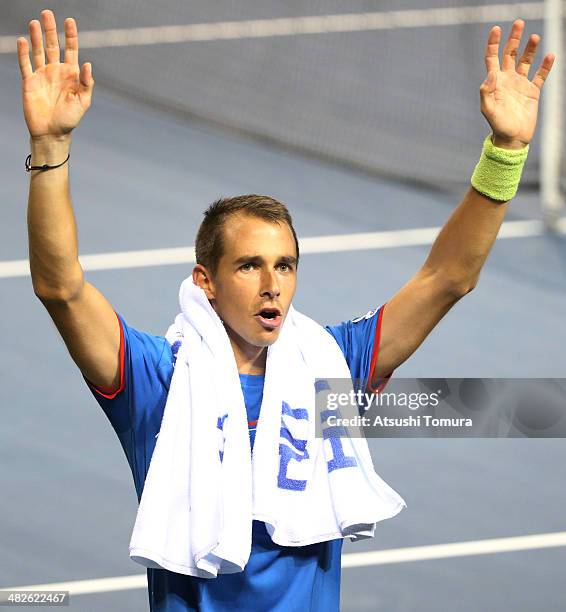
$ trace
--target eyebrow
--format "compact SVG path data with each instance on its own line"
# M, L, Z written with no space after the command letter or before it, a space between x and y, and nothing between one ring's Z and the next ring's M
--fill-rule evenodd
M241 265L247 263L251 263L260 264L265 262L264 258L259 255L253 255L249 256L243 256L234 261L234 265ZM293 256L282 256L277 259L278 263L285 263L291 265L296 265L297 261L297 258Z

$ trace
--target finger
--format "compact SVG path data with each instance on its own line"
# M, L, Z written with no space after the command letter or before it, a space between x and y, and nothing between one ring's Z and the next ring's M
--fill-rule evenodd
M552 68L555 58L554 54L550 53L545 56L532 81L539 89L541 89Z
M516 69L518 73L524 76L528 77L528 74L533 62L536 54L538 45L540 41L540 35L534 34L530 36L522 56Z
M501 35L501 29L498 25L491 28L488 38L485 55L485 60L487 72L496 71L500 71L499 54L499 46Z
M17 44L18 60L20 68L22 78L25 79L33 74L29 53L29 47L27 39L24 37L19 37L17 40Z
M85 109L89 108L92 103L92 97L94 85L94 80L92 76L92 66L90 62L82 65L79 77L80 83L79 87L81 103Z
M41 12L42 21L45 33L45 42L47 61L49 63L60 63L60 49L57 34L55 18L53 12L47 9Z
M82 92L88 93L92 88L94 84L94 80L92 77L92 66L90 62L86 62L81 68L79 76L80 84L80 88Z
M513 24L506 44L504 48L502 66L503 70L516 70L516 61L521 39L525 24L524 20L518 19Z
M44 66L45 64L45 59L42 34L40 22L37 20L33 20L29 22L29 30L32 47L32 54L35 70Z
M64 59L65 63L69 63L78 67L78 32L76 23L73 18L67 18L64 23L65 35L65 46Z
M494 71L489 71L486 79L480 87L480 96L482 112L487 112L490 116L493 112L494 98L493 93L496 86L497 76L498 72Z

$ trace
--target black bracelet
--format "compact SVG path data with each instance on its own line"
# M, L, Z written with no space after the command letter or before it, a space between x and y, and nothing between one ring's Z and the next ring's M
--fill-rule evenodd
M25 168L28 173L32 170L45 170L59 167L68 161L70 157L70 152L66 159L60 164L54 166L50 166L46 164L39 166L31 166L31 154L26 158L25 163Z

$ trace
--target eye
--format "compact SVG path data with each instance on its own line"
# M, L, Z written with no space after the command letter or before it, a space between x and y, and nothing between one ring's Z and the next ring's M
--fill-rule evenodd
M291 265L287 263L280 263L278 268L284 272L292 271L292 269L293 269Z
M253 263L249 262L247 262L240 266L240 269L245 272L251 271L253 269L254 265Z

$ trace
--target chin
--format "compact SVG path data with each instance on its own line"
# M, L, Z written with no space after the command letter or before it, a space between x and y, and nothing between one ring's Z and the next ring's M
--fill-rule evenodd
M277 340L279 336L280 330L274 330L272 331L263 331L253 344L259 347L267 347L273 344Z

